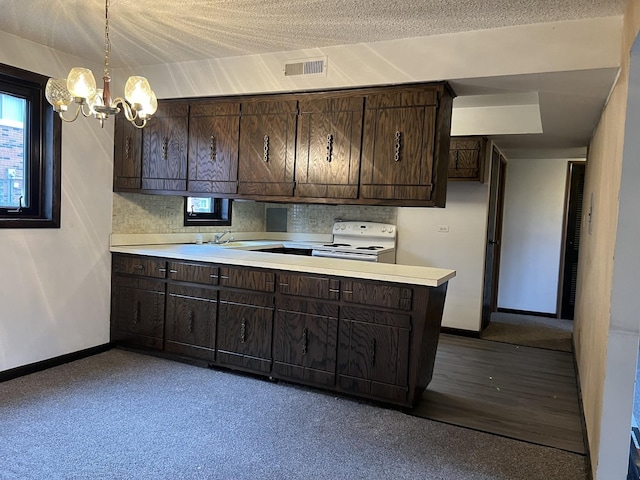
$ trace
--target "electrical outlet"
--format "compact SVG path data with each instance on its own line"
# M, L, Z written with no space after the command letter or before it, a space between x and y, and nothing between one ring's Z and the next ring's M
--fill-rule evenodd
M438 233L448 233L449 231L449 225L439 225L438 228Z

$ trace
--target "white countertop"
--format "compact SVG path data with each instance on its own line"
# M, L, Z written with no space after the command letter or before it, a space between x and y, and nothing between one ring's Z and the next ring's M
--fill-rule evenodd
M246 250L262 247L267 248L276 247L298 247L305 242L284 240L255 240L234 242L226 245L197 244L159 244L137 245L111 245L111 252L193 261L263 268L348 277L436 287L445 283L456 275L455 270L436 268L318 257L269 253Z

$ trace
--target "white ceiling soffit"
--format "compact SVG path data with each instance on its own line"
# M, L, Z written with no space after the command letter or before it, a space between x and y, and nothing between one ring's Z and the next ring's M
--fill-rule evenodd
M453 104L451 135L455 136L476 135L499 135L522 134L535 134L543 132L540 112L538 92L533 92L496 95L483 95L463 96L455 98Z

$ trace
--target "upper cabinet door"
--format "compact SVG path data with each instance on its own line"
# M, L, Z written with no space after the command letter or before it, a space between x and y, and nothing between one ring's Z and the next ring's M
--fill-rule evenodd
M141 178L142 170L141 164L142 142L142 131L125 119L123 112L115 116L114 149L114 191L118 191L132 189L140 189L142 184Z
M222 193L235 194L237 190L239 126L240 118L240 106L239 102L211 101L191 103L189 115L189 147L188 170L188 191L196 193Z
M142 189L186 192L188 129L188 112L189 108L188 103L166 102L159 104L158 110L143 130L142 179Z
M296 184L295 195L301 197L336 198L346 198L353 199L358 197L359 164L360 156L360 143L362 132L362 117L364 96L348 96L299 100L296 170Z
M297 100L263 100L243 103L240 127L238 193L247 195L284 196L292 196L294 185L294 168Z
M363 137L362 162L361 197L367 199L394 200L414 200L444 204L444 193L436 201L436 180L443 182L446 190L446 177L448 158L450 123L450 114L445 117L439 110L442 106L443 86L395 89L385 93L366 96ZM450 102L450 98L447 94L444 100ZM446 130L446 139L443 135Z

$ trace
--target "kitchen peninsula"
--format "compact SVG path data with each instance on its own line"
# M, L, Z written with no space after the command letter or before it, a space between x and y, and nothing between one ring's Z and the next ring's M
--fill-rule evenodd
M206 365L234 369L408 407L414 406L431 379L448 281L456 275L454 270L260 252L260 249L284 246L283 241L239 242L223 245L182 244L113 246L111 340L126 347L163 351L168 356L199 361Z

